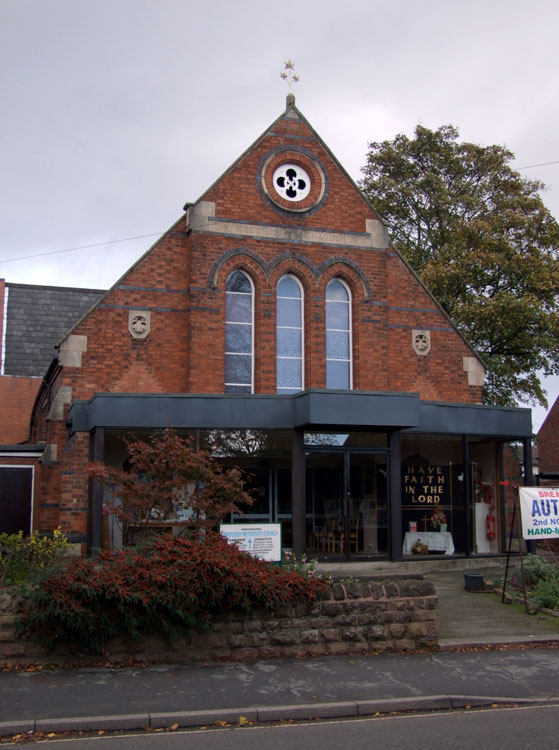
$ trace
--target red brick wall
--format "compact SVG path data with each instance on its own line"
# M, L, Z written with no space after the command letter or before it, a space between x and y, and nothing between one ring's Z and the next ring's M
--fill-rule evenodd
M41 378L0 376L0 444L16 444L28 440L30 432L30 420L33 403L41 382Z
M60 475L58 470L58 466L48 466L39 465L39 470L36 474L35 487L36 488L34 506L34 528L43 533L51 532L60 526Z
M59 523L63 533L73 538L87 536L87 516L88 480L86 474L89 452L89 435L80 433L73 436L64 447L60 457L61 465L59 475L59 497L60 501L59 516Z
M553 405L538 433L537 439L538 443L539 469L540 473L559 472L559 397Z
M188 243L183 221L182 232L165 236L147 258L133 268L120 287L115 288L73 333L89 337L81 368L64 367L61 384L73 386L72 399L90 398L95 392L123 392L180 393L188 390L188 328L190 297L188 290ZM147 339L134 339L128 331L128 310L137 308L151 310L151 331Z

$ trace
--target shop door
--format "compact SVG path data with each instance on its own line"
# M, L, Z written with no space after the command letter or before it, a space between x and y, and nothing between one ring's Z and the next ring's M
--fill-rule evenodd
M386 454L349 453L348 460L349 490L347 494L348 508L348 520L347 525L349 536L350 552L355 555L375 556L388 554L388 463Z
M372 557L388 555L388 462L386 452L343 451L311 452L307 453L307 541L310 552L348 559L359 557Z

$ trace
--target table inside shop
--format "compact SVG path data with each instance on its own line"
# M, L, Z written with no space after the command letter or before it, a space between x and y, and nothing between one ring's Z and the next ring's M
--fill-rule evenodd
M427 546L430 551L444 552L445 554L452 555L455 549L451 532L440 532L430 531L428 532L406 532L404 539L402 553L405 555L410 555L416 542L419 541Z

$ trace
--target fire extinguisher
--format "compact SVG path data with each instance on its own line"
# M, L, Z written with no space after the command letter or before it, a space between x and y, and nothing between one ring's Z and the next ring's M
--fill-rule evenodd
M484 501L489 504L489 509L486 518L486 537L491 540L495 538L496 534L495 522L495 518L493 514L494 508L493 492L491 486L488 484L484 486Z
M496 534L495 527L495 518L492 512L492 507L491 507L486 517L486 535L489 540L494 539Z

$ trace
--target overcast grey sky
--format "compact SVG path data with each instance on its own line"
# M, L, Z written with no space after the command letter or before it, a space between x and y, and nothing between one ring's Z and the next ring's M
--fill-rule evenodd
M156 237L114 243L114 240L160 233L181 215L185 201L194 201L284 109L287 86L280 78L284 61L291 57L302 80L294 88L298 106L355 180L359 179L369 140L391 139L399 132L411 133L418 122L433 128L452 122L466 141L504 144L515 153L517 168L548 162L557 163L521 170L524 175L544 181L550 187L543 198L555 217L559 217L558 75L559 63L559 4L553 0L471 0L467 3L452 0L286 0L277 4L260 0L216 0L204 4L178 0L0 0L0 277L12 282L109 288ZM17 261L12 259L87 245L99 246ZM557 379L551 383L550 402L559 393ZM533 414L536 428L544 411Z

